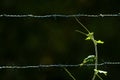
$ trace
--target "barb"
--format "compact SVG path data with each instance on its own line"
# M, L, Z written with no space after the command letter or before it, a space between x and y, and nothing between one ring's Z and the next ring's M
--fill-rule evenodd
M0 69L21 69L34 68L47 68L54 67L58 68L63 67L80 67L80 64L74 65L68 65L64 64L66 65L60 64L56 64L54 65L43 65L29 66L16 66L12 65L8 66L0 66ZM110 65L120 65L120 62L104 62L96 65L99 65L97 66ZM85 64L82 66L94 66L96 64Z
M18 15L10 14L1 14L0 17L4 17L15 18L28 18L26 17L35 18L44 18L57 17L71 18L74 17L120 17L120 13L116 14L94 14L96 15L90 14L91 15L87 14L77 14L69 15L59 14L45 15L39 15L27 14L23 15L25 14L16 14Z

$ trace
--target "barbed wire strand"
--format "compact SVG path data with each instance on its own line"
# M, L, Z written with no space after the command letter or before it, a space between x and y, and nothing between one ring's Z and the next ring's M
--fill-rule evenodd
M34 18L44 18L57 17L63 17L68 18L72 17L70 18L75 17L120 17L120 13L116 14L94 14L96 15L92 14L88 15L90 14L77 14L69 15L59 14L45 15L40 15L26 14L16 14L18 15L10 14L0 14L0 17L4 17L15 18L25 18L29 17Z
M41 15L43 16L30 14L24 15L15 15L5 14L1 14L0 17L4 17L15 18L28 18L26 17L35 18L43 18L58 17L63 17L67 18L78 17L120 17L120 13L116 14L103 14L93 15L81 14L67 15L56 14L48 15ZM80 67L80 64L74 65L68 65L64 64L66 65L62 64L55 64L53 65L43 65L29 66L18 66L12 65L4 66L0 66L0 69L18 69L33 68L42 68L57 67ZM120 62L104 62L96 65L99 65L97 66L108 65L120 65ZM84 64L84 66L93 66L96 64Z
M26 65L28 66L18 66L12 65L4 66L0 66L0 69L21 69L34 68L44 68L57 67L55 68L64 67L80 67L80 64L72 65L68 65L64 64L66 65L62 64L55 64L53 65L42 65L30 66ZM97 66L110 65L120 65L120 62L104 62L96 65L99 65ZM94 66L96 64L85 64L82 66Z

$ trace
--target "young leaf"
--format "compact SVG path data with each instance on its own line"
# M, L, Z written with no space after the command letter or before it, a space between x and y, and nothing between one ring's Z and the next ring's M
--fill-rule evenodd
M96 39L96 43L103 44L104 42L100 40L97 41Z
M94 33L92 32L88 34L87 33L87 38L84 40L91 40L93 37Z
M95 59L95 55L88 55L90 56L86 57L80 65L81 66L82 66L88 62L93 62Z
M95 70L96 74L99 73L103 74L102 73L106 76L107 76L107 71L99 70L94 69L94 72Z

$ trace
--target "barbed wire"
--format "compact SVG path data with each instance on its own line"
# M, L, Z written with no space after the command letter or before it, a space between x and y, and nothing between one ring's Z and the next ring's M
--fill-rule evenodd
M42 65L30 66L26 65L28 66L17 66L13 65L7 66L0 66L0 69L22 69L35 68L44 68L57 67L55 68L64 67L80 67L80 64L72 65L68 65L64 64L66 65L62 64L55 64L53 65ZM97 66L110 65L120 65L120 62L104 62L96 65L99 65ZM96 64L85 64L82 66L94 66Z
M90 14L92 15L85 14L81 14L67 15L58 14L46 15L35 15L31 14L21 15L23 14L19 15L18 13L18 15L4 14L0 14L0 17L4 17L15 18L25 18L29 17L34 18L43 18L58 17L63 17L68 18L72 17L70 18L75 17L120 17L120 13L116 14L94 14L96 15ZM79 67L80 65L81 64L73 65L68 65L64 64L66 65L60 64L56 64L54 65L44 65L30 66L13 66L15 65L9 66L0 66L0 69L9 68L13 69L16 68L16 69L23 68L37 68L52 67ZM120 62L105 62L98 64L98 66L107 65L120 65ZM93 66L96 64L84 64L84 66Z
M10 14L0 14L0 19L1 17L16 18L30 18L28 17L33 18L48 18L55 17L53 18L60 17L66 18L79 17L120 17L120 13L116 14L94 14L96 15L90 14L92 15L85 14L81 14L67 15L59 14L45 15L40 15L26 14L27 15L20 14L22 15L18 14L16 15ZM35 68L42 68L57 67L80 67L80 64L72 65L67 64L69 65L66 64L59 64L45 65L39 64L41 65L31 66L26 65L28 66L24 66L12 65L0 66L0 69L20 69ZM96 65L99 65L97 66L110 65L120 65L120 62L104 62ZM96 64L85 64L82 66L93 66Z
M59 14L45 15L40 15L26 14L16 14L18 15L10 14L0 14L0 17L4 17L15 18L28 18L26 17L35 18L44 18L57 17L71 18L74 17L120 17L120 13L116 14L94 14L96 15L92 14L77 14L69 15Z

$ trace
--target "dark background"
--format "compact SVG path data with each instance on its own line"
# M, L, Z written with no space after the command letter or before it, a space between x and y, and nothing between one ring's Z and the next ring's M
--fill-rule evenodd
M0 65L28 65L51 64L77 64L81 63L84 58L91 54L94 54L94 47L91 41L85 41L85 36L79 33L75 32L76 29L84 31L81 27L74 18L59 18L61 17L51 18L9 18L1 17L0 20ZM59 14L80 14L78 13L85 14L101 14L107 13L111 14L120 13L120 4L119 0L0 0L0 14L32 14L36 15ZM120 17L106 17L102 18L102 17L97 18L79 17L79 19L89 30L94 32L95 33L95 37L97 40L100 39L106 42L102 45L98 45L99 57L99 62L111 61L115 62L116 61L120 61L120 46L119 48L120 42ZM0 80L72 80L65 71L61 68L41 68L39 69L1 69L0 72ZM93 72L93 67L83 67L81 68L68 68L69 70L74 76L77 80L89 80L92 78ZM102 76L104 80L119 80L120 78L119 77L120 65L105 65L98 68L108 71L108 76L106 77ZM98 80L100 79L95 79Z

